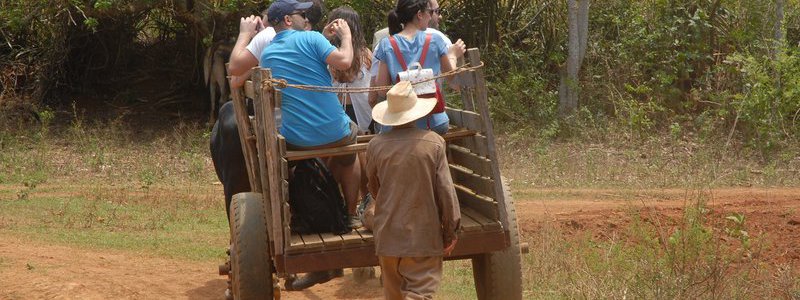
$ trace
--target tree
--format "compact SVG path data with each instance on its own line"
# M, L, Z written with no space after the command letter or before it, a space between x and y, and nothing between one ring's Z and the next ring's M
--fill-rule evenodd
M568 0L568 55L566 63L561 71L561 78L559 88L559 114L564 115L571 114L576 111L579 103L579 74L583 60L585 57L588 40L588 22L589 0Z
M784 43L784 38L783 25L785 0L775 0L775 18L773 27L774 35L774 45L772 49L772 57L774 60L778 56L780 51L782 51ZM777 93L776 98L772 103L771 108L771 121L777 120L777 108L780 104L781 100L782 83L780 73L777 69L774 71L774 75L777 81L776 86Z
M774 38L777 45L776 48L779 48L783 45L785 33L784 35L783 24L784 14L785 0L776 0L775 17L775 21L773 25L774 31Z

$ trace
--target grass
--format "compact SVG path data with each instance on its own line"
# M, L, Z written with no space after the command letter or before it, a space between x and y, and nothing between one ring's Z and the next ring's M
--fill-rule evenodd
M458 260L454 261L448 261L444 263L442 281L437 295L437 299L476 299L476 292L473 286L473 279L471 261L469 260Z
M56 186L44 185L41 189L30 192L26 198L0 202L0 218L3 222L2 230L15 234L49 242L83 246L147 252L161 256L203 260L222 259L227 239L227 223L222 205L212 195L219 192L216 188L175 189L171 187L151 187L145 191L138 187L93 187L60 185ZM57 187L59 191L48 191Z
M222 197L221 186L213 184L216 180L208 154L207 136L203 127L189 123L179 123L171 129L147 132L137 131L118 119L88 125L77 116L70 124L26 131L0 133L0 223L0 231L45 241L79 246L128 250L163 256L199 260L222 260L228 237L227 224Z
M586 128L582 136L555 142L524 130L500 136L498 143L502 146L501 166L505 176L513 180L512 187L535 186L539 188L618 188L628 189L645 188L696 188L742 186L800 186L800 144L790 144L778 151L766 153L744 147L735 141L731 142L724 138L699 136L688 134L676 138L667 133L652 132L648 135L632 137L620 132L624 130L611 125L604 129ZM517 162L530 162L523 165Z

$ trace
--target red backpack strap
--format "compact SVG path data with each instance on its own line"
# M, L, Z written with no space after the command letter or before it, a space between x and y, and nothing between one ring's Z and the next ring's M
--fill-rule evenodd
M430 44L432 38L432 34L430 33L426 33L426 38L419 61L421 67L424 67L426 57Z
M407 70L408 69L402 54L399 49L399 47L396 41L393 36L390 36L389 39L395 55L403 70ZM432 34L428 33L427 32L426 36L419 62L421 66L424 66L425 61L427 53L429 49L430 43L432 39Z
M393 36L389 35L389 40L393 49L395 55L403 70L407 70L407 66L404 59L402 54L399 49L399 47L396 41Z

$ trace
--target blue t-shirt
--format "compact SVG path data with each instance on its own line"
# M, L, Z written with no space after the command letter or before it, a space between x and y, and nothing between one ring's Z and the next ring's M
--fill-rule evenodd
M351 134L349 125L350 121L336 95L330 92L318 92L302 90L290 87L282 90L282 125L280 131L288 143L298 146L307 147L323 145L337 141ZM277 34L270 45L266 47L261 55L261 66L271 69L273 78L285 79L288 83L318 86L331 86L332 79L327 67L326 59L336 48L318 32L312 31L283 30Z
M407 65L409 65L420 60L426 37L425 31L418 31L413 40L409 40L399 34L395 34L394 38L403 57ZM448 54L447 45L443 39L438 34L433 34L424 63L421 62L422 68L431 68L435 77L441 74L441 67L440 60L442 56ZM376 59L387 65L392 83L396 83L398 72L405 71L396 57L395 53L388 38L381 40L376 50L374 55ZM445 112L433 114L430 118L422 118L416 121L416 126L421 129L434 128L450 121Z

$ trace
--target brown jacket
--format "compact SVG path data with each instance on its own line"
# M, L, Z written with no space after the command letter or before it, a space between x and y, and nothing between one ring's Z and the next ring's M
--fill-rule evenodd
M460 222L460 210L448 165L445 149L446 145L442 137L433 132L414 128L396 128L391 131L373 138L367 148L367 165L368 187L375 200L375 208L373 229L377 256L404 257L442 256L443 246L456 238Z

